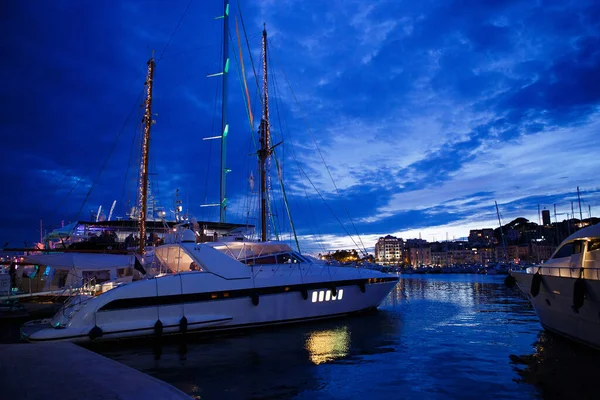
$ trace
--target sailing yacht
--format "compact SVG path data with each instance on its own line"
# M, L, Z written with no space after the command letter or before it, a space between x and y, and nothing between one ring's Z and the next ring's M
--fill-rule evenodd
M120 284L95 296L80 294L73 296L53 318L26 323L21 330L22 339L32 342L63 341L83 342L111 340L144 336L157 336L190 332L213 332L294 323L343 316L377 308L399 281L399 276L363 268L331 266L317 262L295 251L287 243L268 241L267 222L267 159L273 152L270 146L266 70L266 29L263 33L264 90L263 115L260 125L261 148L258 152L261 172L261 241L254 242L238 236L226 237L211 243L198 243L196 233L187 229L173 236L173 242L155 247L151 264L143 267L149 271L148 278ZM221 181L221 223L225 214L224 172ZM223 141L226 137L227 123L223 118ZM225 25L228 18L228 5L225 1Z
M515 271L511 272L518 286L526 295L532 304L540 320L541 325L548 330L595 348L600 349L600 223L582 229L571 235L563 241L547 262L538 266L528 268L524 271Z

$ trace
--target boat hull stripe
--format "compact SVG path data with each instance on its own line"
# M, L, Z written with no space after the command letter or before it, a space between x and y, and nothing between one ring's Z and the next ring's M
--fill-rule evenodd
M171 295L142 297L134 298L126 298L114 300L102 306L98 311L110 311L126 309L174 305L181 304L223 300L244 297L279 294L289 292L301 292L305 290L330 289L334 286L338 288L355 285L380 283L394 281L399 281L398 277L381 277L339 281L335 282L321 282L292 285L285 285L268 287L248 288L233 290L229 290Z

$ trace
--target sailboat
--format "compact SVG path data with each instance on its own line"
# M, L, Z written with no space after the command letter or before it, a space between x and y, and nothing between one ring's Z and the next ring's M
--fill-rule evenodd
M79 342L106 341L126 338L197 332L206 333L294 323L344 316L377 308L399 281L398 276L368 269L330 266L320 263L293 250L285 243L267 240L267 191L265 162L272 152L269 141L268 99L265 92L261 125L261 147L258 153L261 167L261 240L256 242L244 240L222 240L209 243L198 243L195 233L190 230L183 230L181 240L156 247L151 268L158 272L154 277L123 284L94 297L74 296L53 318L24 325L21 330L22 339L32 342L65 341ZM225 214L224 173L221 182L221 219ZM267 35L265 28L262 41L266 64ZM224 25L227 26L229 5L224 1ZM224 137L228 126L223 118ZM228 62L224 59L224 74Z

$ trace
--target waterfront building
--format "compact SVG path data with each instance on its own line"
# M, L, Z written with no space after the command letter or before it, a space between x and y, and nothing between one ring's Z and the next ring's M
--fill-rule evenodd
M384 237L380 237L375 246L375 256L376 262L384 265L393 264L393 265L402 263L404 258L404 242L402 238L398 238L388 235Z
M485 229L470 230L468 241L471 244L490 245L497 244L497 240L494 233L494 230L489 228L483 228Z

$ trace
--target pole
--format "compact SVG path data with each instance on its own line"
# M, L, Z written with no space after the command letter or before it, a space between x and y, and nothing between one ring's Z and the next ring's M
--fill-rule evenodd
M144 133L142 141L142 158L140 168L140 194L139 198L140 214L140 227L139 250L140 254L144 254L145 248L145 227L147 208L148 184L148 162L150 135L152 120L152 99L153 79L155 64L153 50L151 59L148 62L148 69L146 83L147 91L145 103L145 113L142 121L143 125Z
M262 42L263 64L263 109L260 127L260 143L261 147L258 153L259 157L261 188L261 239L263 242L267 240L267 159L271 154L270 143L269 109L268 108L268 83L267 60L267 35L266 26L263 30Z
M580 221L583 222L582 212L581 205L581 201L580 197L579 186L577 186L577 192L579 205L580 217Z
M229 63L228 50L228 42L229 8L229 4L228 0L224 0L223 31L223 63L222 86L222 100L221 151L221 166L220 189L220 222L225 224L226 220L227 197L226 196L226 175L229 171L226 167L226 145L228 132L227 107L227 97L228 92L227 87Z

